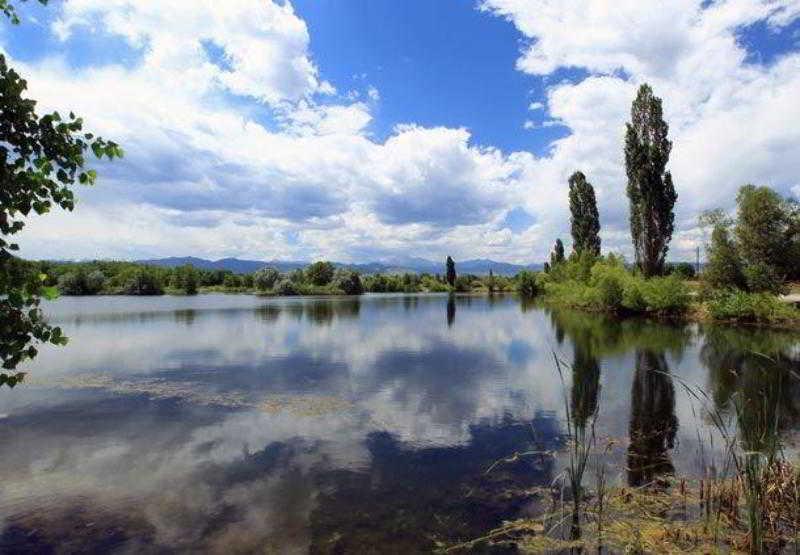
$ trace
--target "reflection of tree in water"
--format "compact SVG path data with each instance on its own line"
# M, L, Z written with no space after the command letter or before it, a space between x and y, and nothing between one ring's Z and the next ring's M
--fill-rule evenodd
M505 419L497 423L484 423L470 427L470 441L465 445L419 448L408 446L387 432L374 432L367 437L366 445L370 453L371 465L366 471L334 470L321 475L317 506L311 516L312 536L311 553L409 553L430 552L436 549L435 540L450 543L477 536L507 520L528 514L534 499L524 490L536 486L545 486L551 482L554 464L552 457L524 457L512 463L499 464L487 475L486 470L496 461L526 448L553 449L561 439L555 417L539 416L548 423L532 422L539 431L535 445L531 433L531 423Z
M713 326L705 330L701 359L708 367L712 394L716 409L723 414L731 414L734 402L740 403L738 428L748 432L742 434L745 450L762 451L771 443L777 441L777 432L797 425L800 420L800 407L798 401L800 394L800 361L797 354L797 335L773 330L746 330Z
M668 450L673 448L678 425L675 409L675 390L664 353L650 350L636 350L636 364L631 393L631 415L629 432L630 440L628 451L628 483L633 487L649 484L664 475L673 473L674 469Z
M456 308L455 297L452 293L448 297L446 308L446 312L447 326L450 327L454 324L456 313Z
M561 337L566 336L596 357L603 357L628 353L636 349L646 349L669 352L675 357L680 357L685 346L691 338L690 327L679 324L654 322L649 320L633 318L623 320L605 315L565 309L548 308L544 309L549 313L552 326L557 340Z
M572 366L571 411L577 428L585 429L588 421L595 413L597 409L600 386L600 366L598 360L586 349L575 343L575 351Z
M349 297L337 299L314 299L295 301L291 301L285 304L267 305L256 309L256 314L262 321L275 321L282 311L298 321L304 319L312 324L322 326L329 325L333 322L334 318L345 319L357 318L360 314L361 302L358 298Z

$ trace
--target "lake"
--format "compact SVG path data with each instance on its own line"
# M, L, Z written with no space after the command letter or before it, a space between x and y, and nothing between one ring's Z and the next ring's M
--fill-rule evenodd
M193 297L67 297L45 305L51 322L62 327L71 340L65 348L47 348L23 369L30 373L23 385L0 392L0 553L18 552L413 553L476 537L506 520L539 513L552 503L545 491L564 467L565 409L586 423L597 409L598 445L609 445L606 459L611 482L641 485L672 473L695 476L719 471L719 438L689 387L702 386L710 403L724 414L739 389L760 390L767 383L789 449L795 445L800 395L790 373L799 371L797 333L716 326L657 324L547 308L509 296L365 295L359 298L263 298L241 295L204 295ZM564 361L564 388L553 357Z

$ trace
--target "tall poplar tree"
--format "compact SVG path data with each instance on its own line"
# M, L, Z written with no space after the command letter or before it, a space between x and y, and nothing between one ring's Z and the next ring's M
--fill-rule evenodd
M646 278L663 273L664 263L674 228L674 207L677 197L670 172L665 170L672 146L668 138L668 125L663 119L661 98L655 97L650 85L642 84L631 108L631 121L627 125L625 148L626 171L628 180L627 191L630 202L630 224L636 262Z
M446 278L447 282L451 287L455 287L456 275L455 264L453 260L450 256L447 256L446 263Z
M551 268L552 268L565 261L565 252L563 243L560 238L557 238L550 256L550 264Z
M601 246L601 240L599 236L600 225L596 199L593 187L586 179L585 175L577 170L569 179L569 196L571 216L571 233L573 240L573 248L577 254L588 252L596 256L600 256Z

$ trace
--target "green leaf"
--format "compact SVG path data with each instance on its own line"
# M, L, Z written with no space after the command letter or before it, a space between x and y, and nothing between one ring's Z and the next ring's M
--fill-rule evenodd
M42 287L42 297L48 300L53 300L59 298L59 291L57 287L54 286Z

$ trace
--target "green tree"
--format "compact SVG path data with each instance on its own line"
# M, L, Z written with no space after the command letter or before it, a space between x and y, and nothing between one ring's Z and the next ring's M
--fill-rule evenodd
M741 187L737 195L737 220L734 230L738 248L744 264L744 272L749 290L780 292L786 275L791 271L786 256L793 251L794 228L792 218L792 207L777 193L768 187L757 187L752 184Z
M646 277L662 274L665 259L674 228L674 207L677 197L670 172L665 170L672 146L668 138L668 125L663 119L661 98L655 97L650 86L644 83L640 88L631 108L631 122L627 124L625 144L625 159L628 182L627 193L630 203L630 224L636 263Z
M525 270L519 272L515 278L517 291L522 298L532 298L536 296L539 291L535 273Z
M198 278L196 269L191 265L187 265L182 268L181 277L181 287L187 295L196 295L198 291Z
M446 280L450 287L454 287L457 278L454 260L449 256L447 256L446 261Z
M573 248L576 253L588 252L599 257L601 250L601 240L599 236L600 224L594 189L592 185L586 179L582 172L576 171L569 179L569 197L571 217L571 233L573 240Z
M280 273L276 269L267 267L257 271L254 275L254 286L260 291L268 291L274 287L280 277Z
M347 295L362 295L364 288L359 273L351 270L339 269L336 273L333 282L335 286Z
M95 295L99 293L104 289L106 282L106 275L99 269L90 272L86 277L86 290L87 294Z
M731 233L732 220L720 210L706 211L700 218L700 226L711 225L712 229L710 243L706 245L707 257L707 263L702 278L713 287L724 288L746 288L746 283L743 272L741 259Z
M89 185L96 181L96 171L86 168L85 153L90 149L98 159L105 156L111 159L122 155L122 150L117 144L84 132L82 119L71 113L67 118L56 112L40 116L35 112L36 102L24 96L28 85L15 70L7 65L5 56L0 55L0 363L5 372L0 373L0 384L15 385L24 375L14 371L22 361L37 356L36 343L64 344L66 340L60 329L47 324L39 307L41 297L55 296L57 290L43 286L45 277L17 263L14 255L19 249L10 236L20 232L31 214L44 214L54 206L69 210L74 208L74 195L71 187L77 183ZM14 24L19 22L13 6L5 0L0 0L0 9Z
M332 263L327 261L319 261L313 263L306 268L305 273L307 279L313 284L319 286L329 285L334 277L335 269Z
M563 243L560 238L557 238L550 256L550 267L551 269L559 265L565 261L565 251Z

